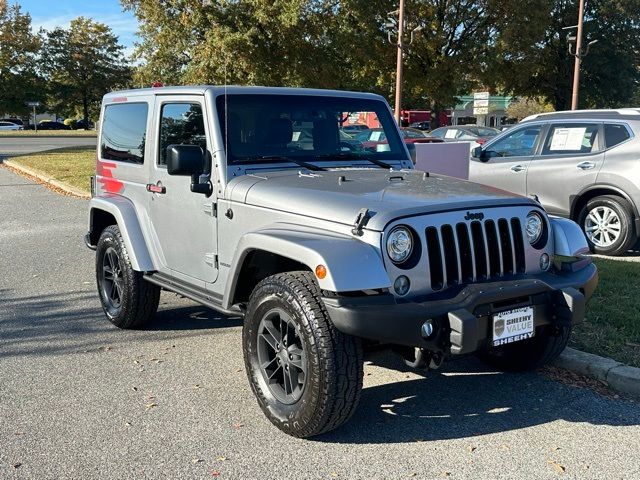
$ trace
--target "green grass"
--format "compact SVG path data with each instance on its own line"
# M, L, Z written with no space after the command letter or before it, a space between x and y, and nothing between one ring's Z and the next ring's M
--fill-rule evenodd
M62 182L88 192L90 191L90 177L95 174L95 165L96 151L94 147L74 147L47 151L35 154L15 157L10 161L24 166Z
M98 132L91 130L56 130L40 131L36 132L32 130L25 130L21 131L0 131L0 137L35 137L39 138L54 137L96 137Z
M587 308L587 318L584 323L576 327L570 345L581 350L612 358L616 360L640 368L640 263L614 260L594 259L599 271L600 279L598 287Z

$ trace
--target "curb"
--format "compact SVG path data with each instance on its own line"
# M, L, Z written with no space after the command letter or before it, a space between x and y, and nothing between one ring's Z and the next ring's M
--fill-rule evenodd
M90 193L59 181L49 177L27 167L25 167L13 161L0 158L0 163L9 167L19 172L34 178L41 182L48 184L70 195L85 199L90 199L91 197Z
M640 368L632 367L616 361L612 359L576 350L568 347L564 351L559 358L554 361L552 365L601 381L615 391L640 400Z

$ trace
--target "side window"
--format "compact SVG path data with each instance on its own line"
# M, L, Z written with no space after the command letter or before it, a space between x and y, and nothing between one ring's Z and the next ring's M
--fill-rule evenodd
M422 138L425 136L424 135L418 132L416 132L412 130L403 130L403 135L405 138L409 138L413 139L418 138Z
M102 124L100 152L102 159L112 160L142 164L144 160L144 156L148 108L148 103L123 103L105 106Z
M610 148L619 144L625 141L630 138L629 132L625 126L621 124L604 124L604 133L606 145L606 148Z
M159 148L158 165L166 165L166 152L169 145L187 144L200 146L206 152L206 139L202 109L199 104L177 103L167 103L162 106L161 115L159 139Z
M583 154L594 153L600 150L599 133L599 128L598 124L557 124L551 126L543 148L542 155L575 154Z
M492 152L491 156L504 157L527 156L533 155L536 143L541 131L541 126L533 126L519 129L510 133L487 148L487 152Z
M478 132L479 136L488 137L495 136L496 134L495 130L494 130L487 128L478 128Z

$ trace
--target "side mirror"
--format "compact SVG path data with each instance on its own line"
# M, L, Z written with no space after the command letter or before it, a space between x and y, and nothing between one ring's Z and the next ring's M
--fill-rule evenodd
M189 176L199 175L203 173L205 168L205 157L201 148L196 145L169 145L166 152L167 166L167 171L169 175Z
M201 183L201 176L205 175L206 165L206 157L201 147L194 145L169 145L167 148L167 171L169 175L184 176L191 176L191 181L190 190L195 193L205 194L208 198L213 192L213 188L208 175L204 176L204 183Z
M483 161L487 161L487 156L481 146L478 146L472 150L472 157L475 158L479 159Z

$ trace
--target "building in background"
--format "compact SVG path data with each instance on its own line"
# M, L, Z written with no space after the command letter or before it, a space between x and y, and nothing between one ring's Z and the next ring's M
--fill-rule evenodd
M451 121L451 125L473 125L494 127L499 128L504 125L514 123L507 118L507 109L509 105L515 98L511 96L497 96L491 95L487 92L478 92L473 94L461 96L459 102L454 108L452 112Z

